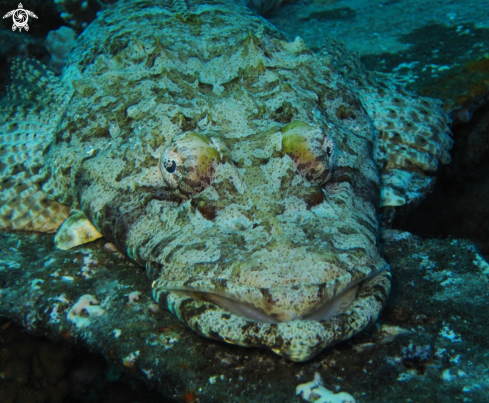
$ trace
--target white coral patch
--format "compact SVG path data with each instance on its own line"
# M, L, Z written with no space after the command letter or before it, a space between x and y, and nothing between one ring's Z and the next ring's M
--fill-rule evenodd
M129 354L129 355L123 358L123 365L130 368L134 366L139 356L139 350Z
M485 275L489 275L489 265L485 260L483 257L481 257L477 252L474 260L473 259L473 264L474 264L482 270Z
M35 279L31 281L31 289L35 290L39 290L42 288L37 284L42 284L44 281L40 279Z
M450 373L450 369L447 369L443 371L442 376L441 376L443 380L447 382L451 382L457 378L457 376L455 375L451 375Z
M463 340L462 339L461 335L457 335L454 331L450 329L448 325L441 330L439 334L443 337L448 339L452 341L453 342L460 342Z
M162 347L166 350L171 348L176 343L180 340L180 334L176 332L171 331L167 331L159 334L153 334L150 338L146 343L152 346L158 346Z
M68 320L74 323L77 328L81 328L91 325L91 320L95 317L99 317L105 314L105 310L101 308L98 301L91 295L87 294L79 298L79 300L74 304L70 310L67 315Z
M336 394L330 391L322 386L322 381L319 373L315 373L315 377L314 380L308 383L302 384L296 387L296 395L301 395L305 400L309 402L320 403L355 403L355 399L349 394L345 392L341 392Z
M402 373L398 376L397 380L400 382L404 382L409 380L413 378L414 375L409 373Z
M54 300L65 304L68 304L70 301L67 299L65 294L62 294L58 296L59 297L54 298Z
M135 291L128 294L128 303L130 304L134 304L140 301L141 292L137 291Z
M50 318L49 322L55 324L60 323L60 319L58 309L60 304L55 303L49 316L50 316Z

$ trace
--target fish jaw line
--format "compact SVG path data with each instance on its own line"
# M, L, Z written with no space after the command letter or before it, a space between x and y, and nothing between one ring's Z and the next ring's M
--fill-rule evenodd
M309 236L302 239L289 239L305 229L300 223L289 224L274 217L269 219L267 225L252 226L252 219L229 206L234 219L227 218L227 227L219 222L223 217L219 213L214 221L207 220L195 212L190 212L186 230L181 224L180 231L162 241L157 237L144 252L139 253L145 260L159 265L155 276L150 276L162 290L200 293L215 295L245 304L283 321L301 318L320 304L328 301L363 280L385 269L387 264L380 258L375 244L365 236L354 235L355 242L350 242L351 249L339 250L334 246L336 233L329 233L328 222L305 208L300 211L308 218L303 220L316 221L319 239ZM371 238L375 239L375 234L371 234Z
M359 286L355 300L351 305L348 310L334 317L323 320L292 320L287 322L275 323L257 322L239 316L229 312L212 302L196 298L188 294L163 290L155 285L153 289L153 297L162 305L166 305L170 311L193 330L205 337L247 347L261 347L266 348L292 361L301 362L311 359L325 348L349 338L377 320L378 316L384 307L390 290L391 276L389 270L385 270Z
M180 282L174 281L156 280L153 285L155 295L168 292L187 296L197 301L208 302L218 306L229 313L255 322L272 323L280 323L298 320L325 320L341 314L347 310L355 301L358 289L362 284L370 282L385 270L373 273L367 277L357 281L336 278L328 283L319 284L281 285L268 289L248 286L223 279L194 279ZM291 303L299 300L301 304Z

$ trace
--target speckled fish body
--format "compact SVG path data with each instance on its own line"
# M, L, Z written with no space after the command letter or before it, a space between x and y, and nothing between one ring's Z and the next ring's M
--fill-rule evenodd
M135 261L147 267L155 298L201 335L241 345L266 347L294 361L310 359L324 348L352 336L377 319L390 289L390 275L377 247L377 211L381 194L378 169L374 160L376 133L371 120L358 98L333 67L333 58L314 55L299 38L288 43L280 32L248 8L232 1L195 1L167 3L144 0L121 1L101 15L81 34L65 68L62 83L67 92L53 142L44 157L42 189L49 199L81 210L96 228Z

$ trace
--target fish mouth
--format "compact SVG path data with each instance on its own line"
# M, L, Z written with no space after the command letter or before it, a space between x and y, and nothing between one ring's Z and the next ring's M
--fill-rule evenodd
M247 347L261 347L266 348L290 360L298 362L309 360L327 347L347 339L351 337L376 321L385 304L390 290L391 278L389 270L383 270L349 288L356 287L354 301L344 312L325 320L306 315L302 320L292 320L273 323L251 320L230 312L217 304L209 293L202 293L191 291L164 290L155 285L153 291L155 300L164 305L184 323L200 335L213 339Z
M306 320L325 321L347 312L356 300L359 288L372 281L384 271L384 269L356 282L352 282L345 287L339 287L327 293L323 290L334 288L334 284L306 285L301 289L294 286L289 288L294 289L292 295L296 296L302 292L307 302L300 310L295 307L288 309L274 304L274 299L280 298L290 290L279 287L275 289L263 289L245 286L225 280L191 280L181 284L174 282L167 282L159 285L153 284L153 288L157 288L159 292L169 292L188 297L197 301L208 302L216 305L226 312L250 321L263 323L276 324L300 320ZM315 299L310 297L316 293Z

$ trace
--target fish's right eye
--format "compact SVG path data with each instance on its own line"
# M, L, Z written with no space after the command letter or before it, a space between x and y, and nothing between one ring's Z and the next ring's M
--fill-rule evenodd
M176 168L176 162L173 160L166 160L163 164L163 165L165 169L168 173L172 174L175 172Z

